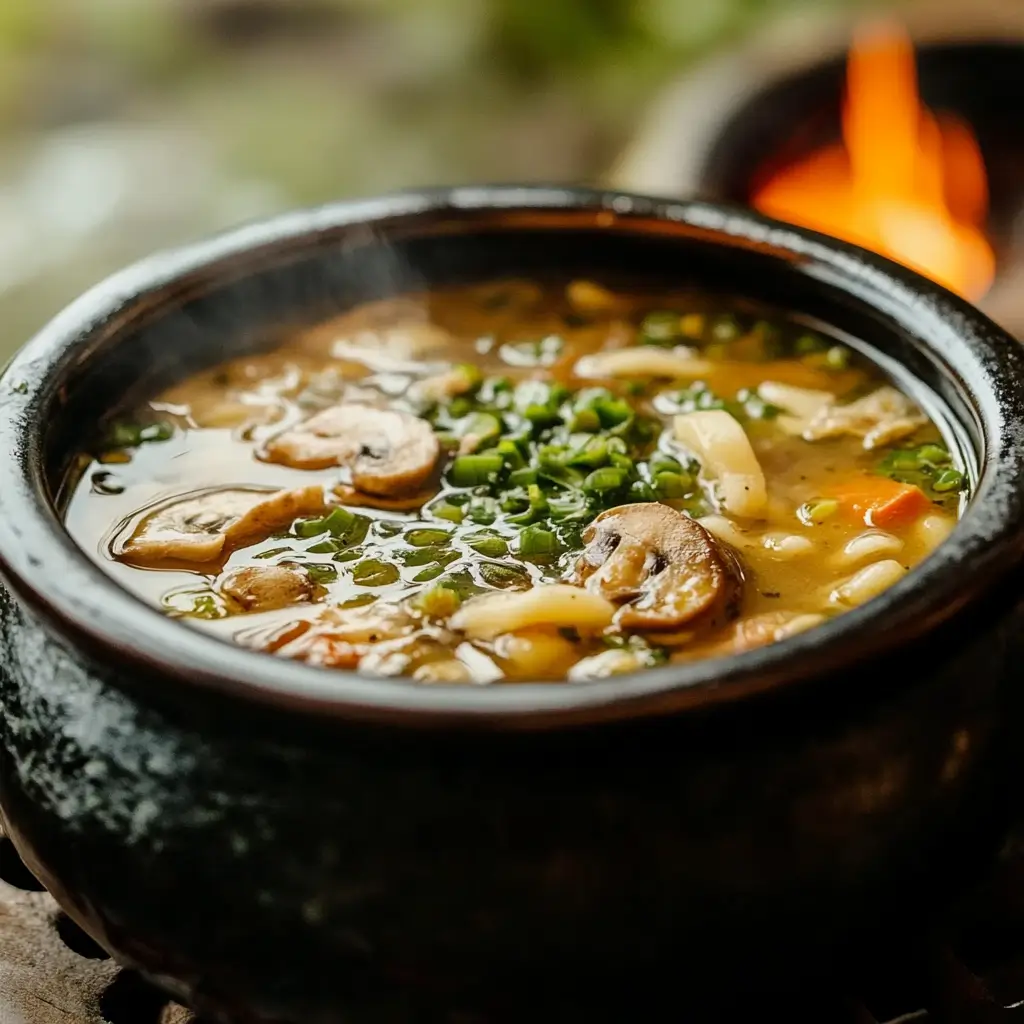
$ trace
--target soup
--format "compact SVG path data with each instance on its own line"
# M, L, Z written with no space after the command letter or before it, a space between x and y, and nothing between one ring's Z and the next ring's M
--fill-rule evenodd
M278 348L205 371L155 398L130 417L107 423L81 460L67 514L68 529L122 584L169 615L252 649L321 666L442 684L591 679L749 649L783 639L870 600L902 577L949 535L968 483L936 424L877 368L841 340L771 311L700 295L644 295L580 280L559 287L512 281L379 302L285 339Z

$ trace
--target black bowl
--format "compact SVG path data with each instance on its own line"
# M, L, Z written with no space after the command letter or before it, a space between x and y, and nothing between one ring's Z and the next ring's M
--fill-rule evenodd
M0 643L0 805L18 851L72 916L116 956L209 1013L309 1023L348 1020L352 1005L400 990L431 999L500 999L575 991L604 1003L620 984L638 999L660 977L697 994L739 970L747 983L796 955L802 968L888 914L920 912L992 849L1004 824L1008 736L1019 712L1015 670L1024 658L1024 620L1015 582L1024 546L1024 360L1017 345L973 308L884 259L732 209L581 190L483 188L413 194L290 215L141 263L92 290L33 339L0 379ZM581 685L433 688L316 669L241 650L166 619L121 590L63 532L59 486L84 427L112 407L202 366L265 343L268 326L310 322L363 300L419 287L514 274L558 273L701 285L778 305L852 335L944 422L972 471L974 499L949 541L885 595L809 633L746 655Z

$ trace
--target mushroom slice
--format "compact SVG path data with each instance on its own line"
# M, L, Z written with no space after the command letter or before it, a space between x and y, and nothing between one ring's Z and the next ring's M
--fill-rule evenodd
M143 519L134 532L123 544L115 544L114 554L140 564L155 564L168 561L204 563L217 559L228 545L248 537L267 535L301 517L322 512L325 506L323 489L319 485L296 489L273 491L242 487L209 490L180 497L158 507Z
M666 505L652 502L621 506L601 513L582 534L586 547L575 566L574 581L609 601L624 602L614 617L619 628L634 630L673 630L698 619L713 622L734 614L742 578L735 555L726 552L708 532L696 522Z
M308 574L296 568L282 565L244 566L231 572L219 584L220 592L233 600L248 612L260 612L280 609L309 600L313 594L313 586Z
M470 599L449 619L449 627L476 639L492 640L500 635L538 627L551 629L571 628L582 634L597 634L611 624L616 610L612 603L600 595L569 584L551 584L516 592L487 593Z
M575 376L586 379L596 379L626 377L653 377L671 379L698 379L706 375L714 366L710 361L695 357L690 349L682 348L667 350L649 346L636 346L587 355L578 361L574 369Z
M435 490L428 488L406 497L385 498L366 493L346 484L339 484L332 490L343 505L358 507L370 507L382 510L397 512L415 511L423 507L435 494Z
M843 436L862 437L864 449L872 450L909 436L926 424L927 420L915 404L894 387L884 386L859 399L844 405L831 404L819 410L804 429L803 436L808 442Z
M316 470L336 466L349 467L355 487L366 493L385 497L397 497L422 488L432 472L440 454L440 447L432 428L426 421L405 412L379 409L361 404L331 406L268 442L262 454L264 459L302 469Z
M703 475L715 483L719 500L725 512L747 518L762 518L767 508L767 488L764 474L743 427L729 413L722 410L702 410L674 417L674 432L676 439L700 461Z

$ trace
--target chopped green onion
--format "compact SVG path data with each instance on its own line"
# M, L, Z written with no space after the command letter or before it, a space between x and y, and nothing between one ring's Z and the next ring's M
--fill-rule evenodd
M343 563L357 560L363 557L364 549L360 547L352 547L341 551L333 556L333 561Z
M368 605L373 603L378 599L378 595L372 594L359 594L340 603L339 607L343 609L350 609Z
M470 400L463 396L459 396L451 400L447 408L448 416L452 419L459 420L467 416L472 410L472 404Z
M742 336L744 330L735 317L729 314L724 314L715 318L711 325L711 335L715 342L731 342Z
M286 546L276 547L262 551L251 556L256 559L268 559L282 553L294 551L293 549Z
M466 514L463 509L451 503L450 500L443 499L430 507L429 511L437 518L458 524L462 522Z
M588 475L583 484L583 488L586 492L601 494L621 488L625 482L625 474L621 469L614 467L605 467L594 471Z
M337 569L334 565L321 563L304 563L302 567L311 579L313 583L323 585L336 581L338 577Z
M320 554L335 554L341 551L343 547L337 539L331 538L310 546L306 549L307 553Z
M798 355L807 355L822 352L828 347L826 342L819 335L809 332L797 338L794 344L794 352Z
M494 454L472 454L456 457L448 473L448 478L453 485L459 487L471 487L492 482L503 469L504 461L500 455Z
M445 565L439 562L435 562L423 569L412 577L412 582L417 583L429 582L435 579L444 572Z
M145 443L168 441L174 434L174 424L162 421L151 424L114 423L111 427L106 442L110 447L120 449L137 447Z
M357 585L371 587L378 587L392 584L398 581L400 577L398 569L393 565L377 559L368 559L356 564L352 570L352 579Z
M478 389L481 385L483 381L483 375L480 369L473 364L461 363L453 366L453 371L463 378L464 388L467 393Z
M926 443L918 448L917 453L918 461L930 464L934 466L940 466L947 465L951 460L951 456L947 449L938 444L932 443Z
M405 525L402 521L394 520L375 520L372 525L373 532L379 536L387 538L393 537L403 532Z
M478 525L489 525L494 522L500 511L497 500L490 496L473 496L468 506L466 514L470 520Z
M654 485L661 496L668 499L672 499L684 497L692 490L694 482L690 476L681 474L669 472L662 472L655 475Z
M932 487L934 491L941 494L955 492L961 490L964 485L964 475L959 471L951 468L943 470L937 474L932 482Z
M634 411L630 403L623 398L610 397L599 399L593 404L603 428L608 429L622 425L633 419Z
M652 474L664 472L675 473L681 473L683 470L681 463L675 458L661 452L655 452L649 460L649 464Z
M505 466L513 472L524 468L527 464L519 447L514 441L505 439L499 442L496 451L503 458Z
M489 558L499 558L508 554L508 545L505 539L495 534L480 533L466 537L466 545L479 554Z
M571 466L577 466L592 469L599 468L607 462L609 455L607 441L598 435L589 439L585 444L570 455L567 464Z
M458 558L458 554L442 545L432 545L430 546L416 547L400 549L394 552L395 556L401 560L404 565L411 566L420 566L430 564L449 555L454 559Z
M312 537L327 532L333 537L343 541L347 545L361 543L365 538L371 522L369 518L339 507L334 509L324 518L300 520L295 523L294 531L298 537Z
M485 562L480 565L478 570L481 578L488 586L499 589L524 590L531 586L530 576L525 569L494 562Z
M821 524L838 512L839 508L839 501L832 499L819 499L802 504L797 512L797 516L804 524L809 526Z
M548 498L549 515L552 520L558 522L563 522L570 519L579 519L589 515L590 507L587 497L581 491L571 490Z
M654 501L658 499L658 494L650 484L643 480L636 480L631 484L629 493L631 498L637 501Z
M449 531L430 528L416 528L406 532L405 540L414 547L420 547L444 545L450 542L452 535Z
M181 616L209 620L219 619L228 616L228 609L218 595L205 588L199 589L187 588L172 591L164 595L160 603L164 609L176 617Z
M560 546L557 536L551 531L539 525L535 524L527 526L518 534L518 551L523 556L544 556L558 553Z
M678 313L670 311L652 311L645 316L641 322L640 327L641 343L648 344L666 344L670 343L679 336L681 319Z
M570 429L575 432L586 432L590 433L598 431L601 425L599 416L594 409L587 407L574 411L569 421Z
M509 482L516 487L526 487L537 482L538 476L537 470L532 468L524 468L513 471L509 476Z
M461 438L475 438L474 449L484 448L500 436L502 428L500 420L492 414L483 412L473 412L460 421L458 433Z

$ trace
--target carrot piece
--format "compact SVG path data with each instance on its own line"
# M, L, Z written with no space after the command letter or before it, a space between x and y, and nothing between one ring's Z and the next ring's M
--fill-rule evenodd
M828 495L839 502L841 510L862 520L866 525L886 529L900 528L913 522L931 508L928 497L920 488L884 477L865 475L850 480L831 489Z

